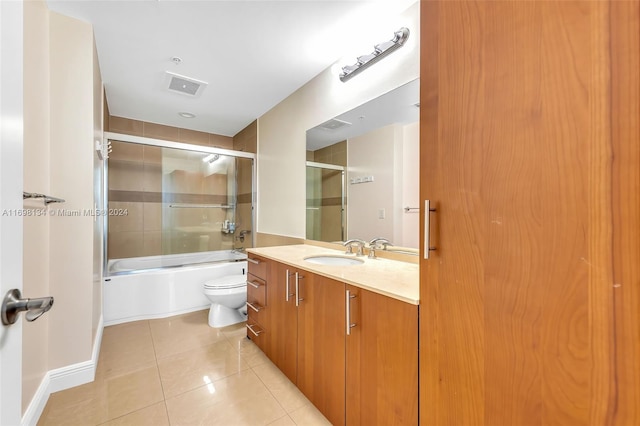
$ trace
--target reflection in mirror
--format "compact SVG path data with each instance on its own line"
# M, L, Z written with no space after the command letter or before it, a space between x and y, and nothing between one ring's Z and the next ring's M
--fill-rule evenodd
M383 237L389 240L394 246L418 250L419 234L419 80L414 80L360 106L323 123L307 131L306 139L307 143L307 239L334 242L357 238L369 241L377 237Z

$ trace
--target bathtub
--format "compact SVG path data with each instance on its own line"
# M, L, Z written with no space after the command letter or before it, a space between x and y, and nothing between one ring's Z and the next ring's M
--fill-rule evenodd
M227 275L246 274L247 268L246 254L228 250L189 254L182 254L111 260L107 266L107 275L104 279L103 312L105 326L138 320L161 318L208 308L211 304L203 292L203 283L208 280Z

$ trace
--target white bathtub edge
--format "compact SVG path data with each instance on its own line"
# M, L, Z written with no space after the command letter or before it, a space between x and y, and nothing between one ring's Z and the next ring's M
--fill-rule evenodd
M205 305L193 308L185 309L181 310L173 311L166 313L158 314L140 315L123 318L116 319L105 322L104 326L110 326L130 322L142 320L146 320L159 319L166 318L174 316L198 311L211 308L209 303Z

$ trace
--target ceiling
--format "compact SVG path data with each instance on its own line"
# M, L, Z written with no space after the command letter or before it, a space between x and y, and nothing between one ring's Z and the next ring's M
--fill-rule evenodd
M230 136L234 135L336 61L351 54L344 64L353 63L356 55L368 52L373 44L392 38L395 29L388 18L400 13L417 0L340 0L178 1L150 0L134 1L48 0L49 8L56 12L89 22L93 25L101 72L111 115ZM208 83L200 95L194 97L167 90L167 71ZM194 113L196 118L182 118L178 112ZM179 57L183 61L178 65L173 63L171 57Z
M307 150L314 151L347 139L362 135L376 129L393 124L407 124L417 122L419 118L420 81L416 79L338 116L326 123L331 124L336 120L340 120L344 126L334 129L328 129L323 123L307 131L306 136Z

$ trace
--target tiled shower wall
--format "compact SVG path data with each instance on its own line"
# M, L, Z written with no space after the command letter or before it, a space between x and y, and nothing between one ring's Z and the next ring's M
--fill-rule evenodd
M238 195L236 215L237 229L235 235L226 235L216 231L196 239L183 237L176 230L197 226L202 223L219 223L229 218L230 211L219 209L168 209L168 202L184 203L227 204L226 179L218 174L204 177L200 174L177 170L163 177L161 148L112 141L113 151L109 159L109 210L126 209L127 215L109 217L108 259L157 255L171 253L200 251L219 248L251 247L251 233L241 242L238 235L241 230L251 231L251 164L249 160L241 161L238 170ZM233 138L111 116L109 120L109 131L166 140L252 152L256 152L257 138L257 123L253 122Z
M320 240L330 242L338 241L342 240L341 232L342 222L341 210L342 208L342 175L340 171L330 170L323 170L321 187L322 200L308 200L306 205L314 205L318 204L319 209L320 220L312 222L315 226L321 228L312 230L314 236L320 234ZM347 167L347 141L343 141L315 151L307 151L307 161L311 161L342 166Z

